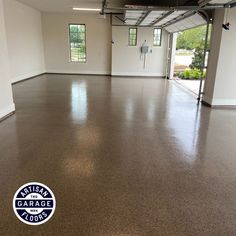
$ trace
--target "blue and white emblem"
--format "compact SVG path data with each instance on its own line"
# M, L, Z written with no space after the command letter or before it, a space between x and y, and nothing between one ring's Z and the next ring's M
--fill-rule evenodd
M40 225L45 223L53 216L56 206L56 200L54 195L50 188L43 184L34 182L23 185L19 188L15 194L13 200L13 208L15 213L19 220L29 225Z

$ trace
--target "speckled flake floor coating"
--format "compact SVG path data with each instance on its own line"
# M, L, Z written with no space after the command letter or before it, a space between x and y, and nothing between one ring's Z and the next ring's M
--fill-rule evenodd
M236 110L223 110L197 106L194 98L180 87L163 79L118 78L87 76L45 75L13 86L15 100L17 111L15 115L0 123L0 235L89 235L93 236L154 235L236 235ZM20 186L31 181L41 182L52 188L57 200L57 207L53 218L42 226L28 226L18 220L12 209L13 195Z

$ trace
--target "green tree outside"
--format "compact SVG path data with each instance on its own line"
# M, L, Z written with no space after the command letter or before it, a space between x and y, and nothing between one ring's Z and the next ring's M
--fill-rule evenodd
M204 25L206 26L202 26L184 31L180 33L179 34L177 40L177 50L181 49L186 50L190 50L194 52L192 63L189 67L190 67L183 72L178 74L180 78L188 79L190 78L193 79L200 79L201 74L200 72L204 58L204 51L206 32L206 27L208 26ZM210 47L210 44L211 26L210 26L208 42L207 43L207 49L211 48ZM203 75L205 77L206 73L205 70Z
M202 26L184 31L180 33L179 34L177 40L177 50L182 49L189 50L193 50L197 48L204 48L206 31L206 25ZM208 46L209 48L210 34L210 33L209 32ZM210 29L211 31L211 26Z

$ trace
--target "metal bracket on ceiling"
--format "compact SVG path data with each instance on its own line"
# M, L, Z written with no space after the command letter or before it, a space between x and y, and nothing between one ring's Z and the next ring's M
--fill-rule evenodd
M184 11L188 11L192 10L193 11L197 11L202 9L207 10L211 10L219 8L223 8L226 6L222 4L218 5L218 4L216 5L205 5L204 7L196 6L181 6L175 7L161 6L157 7L153 6L143 7L122 7L105 7L104 10L117 11L128 11L126 10L133 11L170 11L174 10L175 11L179 11L183 10Z
M100 14L103 15L105 14L105 10L107 7L107 0L103 0L102 6L102 10Z
M225 3L225 8L232 8L236 7L236 1L234 0L230 2L226 4Z

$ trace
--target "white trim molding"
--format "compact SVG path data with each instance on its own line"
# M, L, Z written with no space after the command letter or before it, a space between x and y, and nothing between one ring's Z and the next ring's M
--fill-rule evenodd
M236 106L236 99L213 99L212 102L212 104L210 105L215 106Z
M37 71L29 72L29 73L13 77L11 80L13 80L10 82L14 83L19 82L28 78L34 77L42 74L46 73L45 69L44 71L39 70Z
M209 104L209 105L214 107L215 106L230 106L228 107L236 106L236 99L210 99L209 97L205 96L203 98L203 102Z
M166 76L161 73L147 73L143 72L145 73L125 72L120 73L118 72L112 72L112 76L130 76L135 77L135 76L139 77L137 76L150 77L163 77Z

